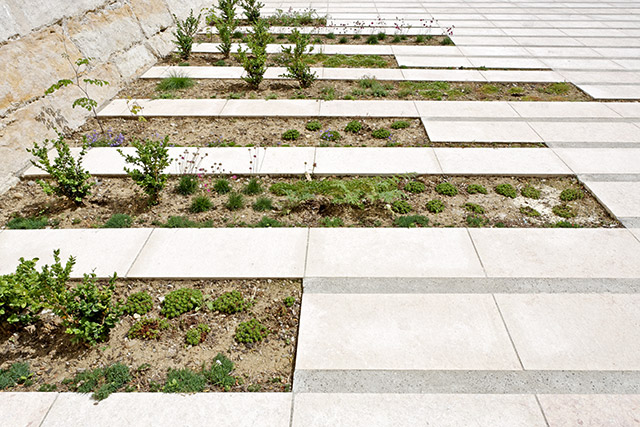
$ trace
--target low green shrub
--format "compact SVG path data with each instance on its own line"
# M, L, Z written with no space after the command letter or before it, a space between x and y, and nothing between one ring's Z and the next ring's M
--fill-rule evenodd
M153 301L151 296L147 291L142 291L131 294L127 299L124 309L125 313L131 315L135 314L144 315L151 311L153 307Z
M232 190L230 182L226 179L222 178L216 180L213 186L214 190L219 194L226 194L230 192Z
M318 121L308 121L305 127L308 131L317 131L321 129L321 123Z
M19 384L27 384L31 383L31 378L33 374L30 370L29 364L22 362L16 362L11 364L9 368L5 370L0 370L0 390L11 388Z
M244 207L244 199L242 195L243 194L235 193L230 193L228 197L227 203L225 204L226 208L232 211L237 210L238 210Z
M366 38L366 43L372 45L378 44L378 39L376 35L372 34Z
M410 181L404 186L404 190L411 193L421 193L425 191L426 187L424 183L419 181Z
M295 298L292 296L288 296L290 297L285 297L283 300L284 305L289 308L293 306L295 302Z
M538 217L541 215L538 211L531 207L527 206L521 206L519 210L521 214L522 214L529 217Z
M471 184L467 186L467 193L470 194L486 194L488 193L487 189L483 186L479 184Z
M522 196L533 199L539 199L541 194L540 190L537 189L532 186L528 185L527 184L521 191Z
M214 359L210 369L203 369L202 373L206 380L211 384L219 387L228 392L236 382L236 378L230 375L234 368L234 364L226 357L222 353L218 353Z
M18 217L13 218L7 222L7 229L43 229L48 225L49 221L46 216L36 217Z
M161 331L168 329L170 327L169 323L166 319L150 318L142 318L134 323L126 335L130 339L154 340L159 338Z
M213 311L218 311L225 314L232 314L243 311L251 306L251 302L246 300L242 294L238 291L234 290L235 291L226 292L207 304L209 309Z
M191 328L187 331L185 336L185 340L187 344L192 346L196 346L203 342L206 338L211 329L209 326L203 323L199 323L196 327Z
M485 208L477 204L471 203L465 203L464 207L467 211L478 214L484 214L485 212Z
M194 194L197 190L199 185L197 177L193 175L182 175L176 190L179 194L186 196Z
M206 380L204 375L193 371L187 368L181 369L170 369L167 376L164 387L161 389L165 393L195 393L204 391L206 384Z
M386 38L386 34L383 32L379 32L376 36L379 41L382 41Z
M204 195L194 197L190 206L190 212L195 213L200 213L208 211L213 208L213 204L210 198Z
M517 196L517 191L512 185L507 183L502 183L504 184L500 184L495 187L495 192L505 197L512 198L516 198Z
M326 130L320 135L320 139L326 141L333 142L337 141L341 139L341 134L337 131Z
M390 127L395 130L404 129L410 127L410 123L407 121L402 120L400 121L396 121L393 123L392 123Z
M391 132L389 130L385 129L375 129L377 130L373 130L371 134L373 138L380 139L387 139L391 136Z
M182 216L171 216L165 224L159 224L163 227L168 228L209 228L213 227L213 223L211 220L202 222L198 222L190 220Z
M436 199L435 199L428 201L426 204L426 209L431 213L437 214L443 212L445 208L445 204L440 200Z
M288 129L290 130L286 130L282 135L281 138L286 141L293 141L297 140L300 136L300 132L298 130L294 129Z
M391 210L396 213L401 214L406 214L412 211L413 209L412 207L407 201L403 200L395 200L391 205Z
M203 303L203 296L200 290L188 288L183 288L172 291L166 295L162 303L161 314L170 319L191 311L195 310L201 307Z
M132 380L132 378L128 367L120 362L103 368L98 368L77 373L69 383L70 390L80 393L93 393L92 398L99 401L105 399L111 394L120 390L128 383Z
M412 215L408 216L401 216L397 217L394 221L394 225L397 227L407 228L422 227L427 227L429 220L427 217L420 215Z
M487 222L486 219L479 215L470 215L466 217L467 226L471 227L475 227L473 228L481 227Z
M148 196L150 205L155 205L159 203L160 199L160 193L166 184L168 177L164 172L171 162L168 151L169 143L169 137L167 136L163 139L148 139L144 141L132 140L131 144L136 150L136 155L124 154L120 148L118 151L124 158L126 163L131 164L133 168L124 168L125 172L129 175L136 184L141 187Z
M556 215L563 218L572 218L576 216L577 215L574 209L570 206L561 204L562 205L556 205L552 208L552 212Z
M118 213L114 214L104 223L103 228L130 228L133 223L132 217L127 214Z
M256 201L252 206L253 210L260 212L271 210L273 207L273 203L271 199L267 197L259 197Z
M251 178L247 184L243 189L243 193L247 195L255 195L260 194L264 191L259 180L256 178Z
M560 195L560 200L567 202L582 199L584 198L584 194L581 190L572 188L567 188L562 191Z
M357 120L352 120L354 121L351 121L345 126L344 131L346 132L353 133L357 133L361 130L363 126L361 122Z
M559 221L552 225L552 227L557 228L582 228L580 225L576 224L566 221Z
M327 227L329 228L333 227L335 228L344 226L344 222L341 218L337 217L324 217L319 220L319 224L323 227Z
M458 194L458 190L453 184L446 182L444 182L439 184L435 187L435 191L440 194L452 197Z
M235 336L235 340L240 343L245 343L247 344L259 342L268 336L269 330L261 323L256 319L252 319L250 320L239 324L236 329Z

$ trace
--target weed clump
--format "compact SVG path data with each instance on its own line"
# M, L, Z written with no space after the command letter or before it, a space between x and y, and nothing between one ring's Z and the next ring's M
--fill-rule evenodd
M240 323L236 329L235 340L240 343L244 343L249 344L259 342L268 336L269 330L261 323L256 319L252 319L249 321Z
M98 368L77 373L74 378L69 381L71 390L80 393L89 393L93 392L92 398L96 400L101 400L105 399L111 394L123 388L132 378L130 374L129 369L125 364L118 363L102 368Z
M517 196L517 191L512 185L507 183L502 183L504 184L500 184L495 187L495 191L496 193L509 198L516 198Z
M479 184L471 184L467 186L467 193L470 194L488 194L487 189L483 186Z
M217 180L216 181L213 186L214 191L215 191L219 194L226 194L230 192L232 188L231 187L230 182L226 179L222 178Z
M31 380L30 379L33 375L30 370L29 364L22 362L15 362L7 370L0 370L0 390L2 390L13 387L19 384L30 384Z
M466 217L467 226L475 228L481 227L487 222L486 219L479 215L470 215Z
M373 138L380 139L387 139L391 136L391 132L389 130L385 129L377 129L371 132L371 134Z
M521 193L524 197L534 199L539 199L541 194L540 191L532 186L526 185L521 191Z
M103 228L130 228L133 222L132 217L126 214L117 213L114 214L104 223Z
M522 214L529 217L538 217L541 215L538 211L531 207L527 206L521 206L519 210L521 214Z
M452 197L458 194L458 190L453 184L446 182L444 182L439 184L435 187L435 191L440 194Z
M427 202L426 207L427 211L428 211L432 213L437 214L444 211L445 207L444 203L440 200L436 199L434 199Z
M161 314L170 319L191 311L195 310L201 307L203 302L202 292L199 290L188 288L183 288L172 291L168 294L166 296L162 304Z
M323 227L329 227L329 228L333 227L335 228L344 226L344 222L341 218L337 217L324 217L319 220L319 224Z
M298 130L293 129L289 129L284 132L281 136L283 140L288 141L293 141L297 140L300 136L300 134Z
M256 201L252 206L253 210L260 212L271 210L273 207L273 203L271 199L267 197L259 197Z
M468 211L472 213L479 214L484 214L485 212L485 208L477 204L471 203L465 203L464 208Z
M196 327L189 329L186 333L185 339L186 343L192 346L196 346L203 342L206 338L211 329L209 326L203 323L199 323Z
M225 314L232 314L246 310L251 305L250 301L247 301L240 292L235 290L233 291L224 293L208 304L208 308L214 311L218 311Z
M394 121L396 122L392 123L390 127L395 130L404 129L410 127L410 123L406 121Z
M286 225L285 224L275 219L270 218L264 215L260 221L256 223L255 227L258 228L276 228L283 227Z
M305 127L308 131L317 131L321 129L321 123L318 121L311 121L307 123Z
M15 217L7 222L7 228L12 229L43 229L48 225L49 221L45 215L41 217Z
M214 359L210 369L203 369L202 373L207 381L211 384L222 388L223 390L228 391L236 382L236 378L230 375L234 368L234 364L226 357L221 353L219 353Z
M156 85L156 91L161 92L172 92L178 90L184 90L190 88L194 86L195 82L192 78L182 75L178 74L174 74L170 76L165 78L160 82Z
M230 193L226 204L227 209L228 209L232 211L241 209L244 205L244 199L242 195L243 194L235 193Z
M145 291L134 293L127 298L124 309L125 313L132 315L135 314L144 315L151 311L153 307L153 301L151 295Z
M404 186L404 190L411 193L420 193L424 192L426 188L424 183L423 183L419 181L410 181Z
M158 339L161 331L169 328L169 323L166 319L148 318L143 318L134 323L126 335L130 339L153 340Z
M429 219L427 217L420 215L411 215L409 216L402 216L398 217L394 220L394 224L396 227L409 228L420 227L424 227L428 226Z
M206 385L206 380L204 376L189 369L185 368L180 370L172 369L169 370L164 386L162 390L165 393L193 393L202 392Z
M584 198L584 194L581 190L572 188L568 188L563 190L560 195L560 200L567 202L577 200Z
M345 132L353 133L357 133L362 129L362 125L361 121L353 120L346 125L344 129Z
M403 200L395 200L391 205L391 210L396 213L401 214L406 214L412 211L413 210L411 206L407 201Z
M160 226L167 228L208 228L213 227L213 222L211 221L198 222L190 220L182 216L171 216L165 224L160 224Z
M557 205L552 208L552 212L556 215L563 218L572 218L576 216L577 215L574 209L567 205L563 204L559 205Z
M198 180L196 176L190 175L183 175L180 179L178 186L176 190L178 193L184 196L187 196L195 193L198 188Z
M193 213L200 213L208 211L212 209L213 204L210 198L206 196L202 195L194 198L190 206L190 211Z

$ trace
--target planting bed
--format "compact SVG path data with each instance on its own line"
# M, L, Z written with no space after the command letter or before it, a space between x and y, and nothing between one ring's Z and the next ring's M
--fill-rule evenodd
M127 338L128 332L140 316L124 315L119 323L111 332L108 340L91 347L81 344L73 344L60 325L60 319L50 314L44 314L39 322L25 328L12 329L3 323L0 330L0 367L5 369L15 362L28 362L34 375L27 384L7 389L11 391L52 391L52 385L59 391L75 391L73 384L66 384L65 379L70 379L80 372L119 363L129 366L133 378L121 391L161 391L166 379L168 369L188 368L198 372L204 367L209 369L217 354L222 353L236 365L231 374L236 380L229 390L234 391L289 391L291 386L302 290L300 280L267 280L254 280L140 281L132 280L117 280L116 297L124 301L132 293L147 291L153 299L153 310L142 317L165 319L167 326L156 339ZM244 311L228 315L203 307L197 311L192 311L168 320L160 312L161 301L169 292L181 288L193 288L201 291L205 301L214 299L226 292L239 291L245 299L253 300L254 304ZM249 344L235 342L234 335L238 324L256 318L271 331L263 341ZM185 342L186 330L204 322L211 330L200 344L192 347ZM206 386L203 391L223 391L220 387ZM49 389L40 388L46 383Z
M34 181L24 180L0 199L0 223L6 225L14 216L37 218L46 217L39 226L66 228L103 227L113 214L126 214L132 216L128 223L113 226L150 227L277 227L281 226L306 227L336 226L355 227L388 227L409 225L400 216L421 215L418 226L451 227L479 226L496 227L540 227L573 225L584 227L618 227L618 223L575 178L538 178L417 176L419 177L325 178L308 181L304 178L259 178L257 190L250 195L247 186L249 179L245 177L230 178L228 193L215 190L218 177L206 177L198 180L199 188L191 195L178 195L179 178L170 178L160 204L148 208L145 198L129 178L99 178L84 206L76 206L66 201L47 196ZM192 207L195 197L206 195L211 203L207 210L195 213ZM562 200L561 191L570 188L580 190L582 196L575 201ZM502 184L512 184L514 191L513 198L497 193L496 188ZM450 183L454 188L455 195L439 194L437 186L444 182ZM525 197L521 191L529 185L539 191L538 198ZM487 194L470 191L469 184L483 185ZM412 192L405 186L413 180L421 183L413 185L423 192ZM235 201L232 207L231 194L241 195L241 202Z
M453 41L447 36L443 35L435 35L431 36L423 35L405 35L387 34L383 32L374 34L373 37L366 35L341 34L339 27L334 33L322 34L311 34L311 41L315 44L367 45L385 44L398 45L414 45L427 46L454 45ZM219 43L221 38L216 34L209 35L201 34L196 36L196 42L202 42ZM271 33L274 39L273 43L278 43L285 44L294 42L289 39L289 34L285 34ZM244 42L247 33L241 33L241 37L235 37L233 41L239 43Z
M184 89L166 90L158 86L160 80L146 79L134 82L119 93L118 98L169 98L192 99L224 98L233 99L310 99L333 100L343 99L362 100L430 100L481 101L590 101L592 98L570 83L503 83L383 81L372 79L318 81L309 89L301 89L295 81L287 80L264 80L258 90L254 90L245 82L239 79L213 79L193 80L193 86Z

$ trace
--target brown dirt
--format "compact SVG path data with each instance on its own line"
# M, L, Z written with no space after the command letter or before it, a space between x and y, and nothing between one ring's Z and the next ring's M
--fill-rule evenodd
M333 38L327 37L327 35L313 34L311 39L314 44L335 45L340 44L345 45L367 45L367 39L368 35L361 35L355 38L351 35L340 34L340 28L337 27ZM431 38L425 38L424 42L418 43L415 35L407 36L402 36L398 42L393 42L395 34L389 32L384 40L377 42L380 44L403 45L426 46L439 46L446 37L443 35L431 36ZM200 34L195 37L195 41L199 43L219 43L220 39L217 34L208 35ZM278 44L286 44L291 43L288 39L286 34L282 34L272 33L274 39L273 43ZM241 43L242 39L234 39L234 42ZM339 40L343 37L346 37L346 43ZM243 33L243 38L248 34Z
M173 177L168 184L160 204L151 208L146 206L146 199L129 178L94 178L97 183L84 206L77 207L65 201L46 195L34 181L24 180L6 194L0 196L0 224L6 224L9 219L18 214L26 217L47 215L56 228L85 228L100 227L114 213L126 213L134 218L134 227L148 227L164 223L172 216L183 216L194 221L210 221L213 227L236 227L256 224L265 216L278 220L286 226L305 227L319 227L325 217L340 217L346 227L369 227L376 226L391 227L398 216L382 203L370 204L363 209L342 205L334 205L320 195L296 206L289 205L287 198L271 194L268 190L273 183L285 181L291 182L300 178L260 178L265 193L257 196L244 196L245 205L241 210L231 211L225 207L229 196L200 190L211 198L214 208L208 212L193 214L189 209L194 196L179 196L176 191L179 178ZM419 194L404 193L413 210L410 215L427 215L431 227L466 227L469 213L464 207L467 202L482 205L486 210L486 226L524 227L546 227L564 219L552 214L552 207L561 203L558 196L564 188L583 188L575 178L447 177L439 176L420 176L416 179L426 184L426 192ZM620 226L584 187L585 199L568 203L578 215L569 222L586 227L615 227ZM492 191L499 183L511 183L519 190L528 184L537 187L543 194L539 200L527 199L520 195L514 199L506 198ZM459 194L452 198L435 193L435 186L446 179L459 189ZM258 197L272 198L274 208L266 212L256 212L251 207ZM441 199L446 205L445 211L438 214L429 213L424 205L431 199ZM488 195L468 194L465 190L469 183L481 184L489 190ZM241 192L249 179L245 176L230 180L234 191ZM521 213L519 208L527 206L536 209L541 215L533 219ZM200 183L211 188L215 178L207 177ZM407 179L402 178L397 186L402 189Z
M179 280L161 281L117 280L117 297L123 300L133 292L146 291L152 295L155 309L146 316L160 318L160 299L173 289L188 287L201 289L206 299L213 299L227 291L238 290L247 298L254 298L255 303L248 311L227 315L203 309L169 320L171 327L162 332L158 340L127 339L126 334L136 320L127 314L111 332L109 340L93 347L72 343L52 314L44 315L42 321L30 333L28 328L15 332L4 330L0 332L0 367L5 368L15 361L28 362L36 375L32 387L19 386L9 391L36 391L43 384L55 384L61 392L68 388L60 382L84 370L107 366L117 362L124 363L133 370L147 363L149 368L134 375L133 385L136 391L150 391L151 382L164 384L168 368L190 368L198 371L204 363L208 369L214 357L221 352L235 363L235 369L231 374L241 379L231 391L246 391L249 386L259 386L260 391L283 391L291 388L302 288L299 280ZM238 344L233 338L237 324L257 317L271 332L263 342L250 345ZM192 347L185 343L185 331L199 323L205 323L211 327L211 331L200 345ZM294 305L288 309L281 301L290 295L296 299Z
M191 88L173 91L170 95L175 98L190 99L226 98L231 99L322 99L326 100L343 99L374 100L405 100L484 101L592 101L591 97L572 84L566 84L567 92L563 94L548 93L553 84L545 83L493 83L489 84L476 82L437 82L427 83L388 81L379 82L385 87L386 96L377 96L368 89L361 88L361 82L354 80L317 81L311 88L301 89L296 82L288 80L264 80L258 90L253 90L245 81L238 79L201 79ZM118 94L118 98L155 98L161 95L156 88L159 80L151 79L140 79L133 82ZM517 97L510 94L510 90L517 87L523 90ZM427 89L439 84L446 85L447 89Z

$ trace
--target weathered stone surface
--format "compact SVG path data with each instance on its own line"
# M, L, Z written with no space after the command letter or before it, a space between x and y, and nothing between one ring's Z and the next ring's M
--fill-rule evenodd
M131 3L131 7L135 15L138 20L143 32L146 37L150 37L159 32L167 28L173 24L173 20L164 0L133 0Z
M173 42L173 35L170 30L165 30L148 39L145 43L147 49L155 55L160 58L165 56L171 53L175 47L175 45Z
M119 72L123 79L127 80L145 70L149 65L154 63L156 60L155 56L149 51L145 45L138 45L133 48L115 57L113 63L115 63Z
M71 60L79 57L80 53L64 35L59 25L43 31L33 34L0 47L0 97L0 115L4 115L9 107L44 95L44 91L59 79L70 77L71 70L68 62L61 56L64 51L65 44Z
M98 61L107 60L111 54L124 50L143 39L142 30L130 6L126 5L118 9L89 13L82 17L70 20L67 26L70 37L84 56L93 58Z
M190 10L193 10L194 15L196 16L200 13L201 9L206 7L210 7L212 2L209 0L193 0L186 2L183 0L165 0L172 14L175 14L179 19L183 19L189 15Z

